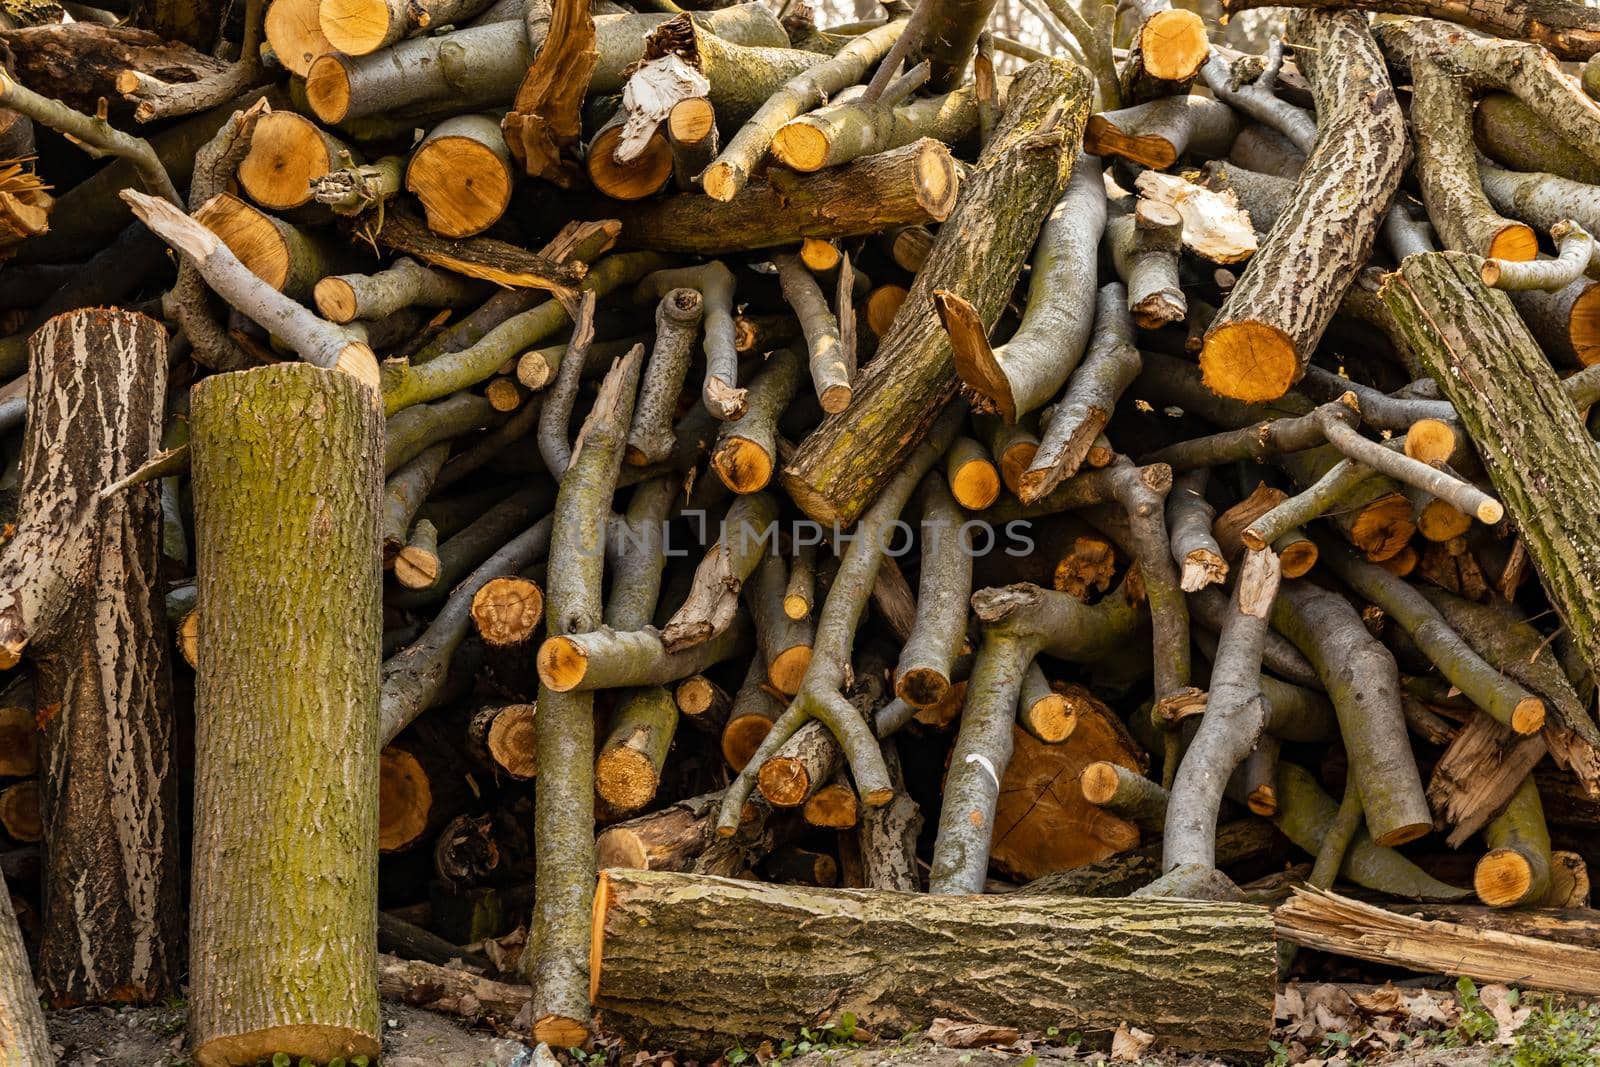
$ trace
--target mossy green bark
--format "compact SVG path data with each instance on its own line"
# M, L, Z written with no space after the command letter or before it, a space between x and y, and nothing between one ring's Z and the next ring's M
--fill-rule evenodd
M190 1033L201 1065L247 1063L281 1050L318 1059L379 1053L376 954L378 687L381 646L379 520L382 489L383 423L378 396L352 376L296 362L206 378L193 392L192 425L201 650L196 687L195 815L190 968Z

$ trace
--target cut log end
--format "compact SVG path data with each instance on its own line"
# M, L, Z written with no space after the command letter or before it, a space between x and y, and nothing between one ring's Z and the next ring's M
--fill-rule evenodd
M621 812L634 812L646 805L656 795L660 782L659 774L648 755L629 747L615 747L602 752L595 767L596 789L601 798Z
M250 140L249 151L239 165L237 175L241 187L251 199L265 207L276 210L296 208L310 202L312 180L328 173L334 162L329 156L328 142L320 129L307 118L289 111L271 111L259 117Z
M1308 539L1291 542L1278 549L1282 575L1286 578L1299 578L1310 572L1316 565L1318 558L1318 550L1316 544Z
M588 1029L584 1021L560 1015L547 1015L537 1020L533 1025L532 1034L535 1041L547 1044L553 1048L573 1048L580 1047L588 1040ZM599 958L595 956L594 977L591 981L597 980L599 968ZM596 906L599 907L599 898L597 893Z
M1510 725L1515 732L1521 735L1530 735L1541 730L1547 716L1544 701L1537 696L1529 695L1518 702L1512 711Z
M715 109L707 97L691 97L677 102L672 108L667 119L667 131L670 138L680 144L696 144L704 140L715 124L716 118Z
M1270 783L1264 783L1251 790L1246 799L1247 806L1251 812L1262 817L1270 817L1276 814L1278 805L1275 786Z
M463 238L481 233L501 217L509 203L514 177L506 158L472 137L441 136L429 139L416 149L407 167L404 184L423 204L429 228L435 233L448 238Z
M802 241L799 253L800 260L811 270L815 272L831 271L839 265L842 255L838 246L833 241L808 237Z
M38 769L38 752L40 735L32 708L20 706L0 707L0 776L21 777L35 774Z
M199 617L197 611L189 611L178 624L176 639L179 651L186 663L193 669L198 669L198 651Z
M806 597L796 594L789 594L784 597L783 606L785 616L792 620L798 621L807 618L811 611L811 603Z
M542 682L556 692L567 692L578 686L586 675L588 656L580 644L566 637L551 637L542 643L537 654L537 669Z
M1493 849L1479 860L1474 870L1474 890L1483 903L1492 907L1508 907L1524 902L1532 888L1535 874L1532 865L1525 856L1514 849Z
M1590 285L1573 301L1568 318L1568 334L1576 357L1584 367L1600 362L1600 285Z
M317 57L311 62L306 75L305 89L308 102L318 118L324 123L335 124L343 121L349 113L351 98L349 73L341 58L334 54L326 54Z
M1026 728L1038 739L1047 743L1059 743L1068 739L1076 728L1078 720L1077 711L1071 700L1061 693L1052 693L1034 701L1023 710Z
M630 201L642 199L660 191L671 178L673 167L671 145L660 132L652 135L639 155L625 164L616 162L614 155L623 127L618 125L602 129L592 140L585 165L590 179L598 191L614 199Z
M37 843L43 839L43 825L40 788L37 781L31 779L16 783L0 791L0 828L14 841L25 844Z
M932 707L944 699L950 688L950 680L945 673L926 667L913 667L900 674L895 681L895 692L897 697L916 708Z
M775 807L791 808L802 805L811 791L811 782L809 773L801 760L784 757L772 757L762 764L757 776L757 784L762 795Z
M394 14L387 0L322 0L318 9L319 25L322 33L334 50L350 55L367 55L395 39Z
M1520 223L1513 223L1499 230L1492 239L1486 253L1489 258L1513 261L1530 261L1536 258L1538 253L1538 239L1532 228Z
M1302 367L1291 338L1273 325L1245 320L1219 325L1207 335L1200 359L1204 384L1218 395L1248 402L1263 402L1277 399L1286 393L1300 376Z
M730 201L744 185L747 178L742 169L733 164L719 161L712 164L701 173L700 180L704 192L713 199L722 202Z
M337 276L330 276L319 280L314 288L313 295L318 311L326 318L333 322L341 324L348 323L356 318L358 308L357 299L353 286L346 280Z
M1370 561L1379 562L1393 557L1404 549L1416 530L1411 504L1403 494L1392 493L1369 503L1351 520L1348 531L1352 543L1365 552Z
M695 675L679 683L674 694L675 701L680 713L691 718L706 714L716 703L718 694L714 685L702 675Z
M379 762L379 822L378 843L380 852L389 853L398 852L418 843L426 831L433 802L432 791L426 771L412 753L390 746L381 751Z
M749 714L731 718L724 728L721 738L721 749L725 760L736 772L743 770L772 728L772 721L764 716Z
M812 648L808 645L797 645L783 650L773 657L768 666L768 682L777 691L791 697L798 692L803 678L810 664L812 656Z
M1448 462L1456 452L1460 443L1460 434L1452 424L1440 419L1424 418L1411 423L1405 438L1404 452L1409 457L1428 464Z
M916 157L913 170L917 200L933 221L944 221L954 208L957 196L959 181L956 161L948 149L936 141L925 139Z
M774 457L758 442L738 436L727 436L719 443L712 457L712 465L721 480L728 489L740 494L754 493L766 487L772 478L775 465Z
M1120 156L1156 170L1165 170L1177 162L1178 152L1171 142L1160 136L1126 133L1105 115L1097 114L1088 119L1085 131L1084 151L1097 156Z
M824 786L804 803L803 818L808 825L829 829L843 830L855 827L859 820L859 804L855 792L848 786L840 781Z
M282 65L294 74L305 78L316 59L335 50L321 31L318 14L319 3L314 0L274 0L267 7L264 20L265 35L274 54Z
M515 411L522 403L524 395L520 383L510 376L503 376L494 379L486 386L484 395L494 410L503 413ZM630 448L630 452L636 451Z
M495 578L484 584L471 599L471 616L480 636L487 645L501 647L517 645L530 639L543 616L544 600L542 591L537 583L530 579L512 576Z
M537 709L535 704L515 704L504 707L496 714L485 739L487 749L496 766L513 778L520 780L531 780L537 776L537 758L535 728Z
M394 561L393 570L398 583L408 589L424 589L430 587L438 580L442 567L438 554L420 545L407 545L400 549Z
M887 284L873 289L866 299L865 314L868 327L879 338L887 335L901 307L910 293L905 287L893 284Z
M281 292L288 281L291 268L291 252L285 237L268 216L238 198L228 194L222 194L208 201L194 212L194 218L219 238L243 265L273 289Z
M380 1042L372 1035L347 1027L313 1024L291 1024L264 1028L246 1033L214 1037L195 1048L195 1060L204 1067L222 1067L268 1061L276 1054L287 1052L291 1059L304 1058L324 1064L336 1058L350 1059L362 1055L375 1062L381 1050Z
M1098 806L1102 806L1112 801L1116 794L1119 778L1116 765L1108 761L1098 761L1087 766L1080 776L1079 783L1084 799Z
M820 405L826 414L836 414L843 411L849 406L853 393L851 386L847 384L835 384L829 386L822 391L819 398Z
M950 486L953 496L962 507L971 511L981 511L991 506L1000 494L1001 484L999 473L992 462L985 459L972 459L960 465L953 473Z
M1140 43L1145 71L1153 78L1170 81L1188 81L1196 76L1209 55L1209 41L1207 31L1200 16L1190 11L1179 9L1170 9L1157 13L1145 22L1140 33Z
M830 146L828 137L824 131L809 123L793 122L782 127L774 137L772 145L772 155L783 165L800 173L811 173L826 167Z

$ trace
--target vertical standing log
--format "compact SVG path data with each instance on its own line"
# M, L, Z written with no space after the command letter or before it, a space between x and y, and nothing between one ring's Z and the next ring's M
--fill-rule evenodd
M12 666L25 646L36 664L35 702L45 714L44 779L47 855L40 979L46 994L57 1004L152 1000L171 991L178 970L176 782L171 773L172 725L164 609L156 578L161 555L159 491L153 482L100 501L100 488L130 473L159 450L167 365L165 335L159 324L139 314L88 309L56 317L33 335L30 357L28 426L24 446L19 530L0 561L0 661Z
M1064 189L1079 145L1090 99L1089 78L1081 69L1062 60L1033 63L1011 83L1007 113L976 165L963 180L956 206L941 228L927 262L879 348L879 356L860 373L850 406L807 436L783 475L791 496L813 519L853 523L931 427L957 384L951 345L934 312L935 292L949 289L970 304L984 330L994 326L1043 222Z
M1594 502L1600 499L1600 457L1577 409L1563 391L1552 367L1520 319L1506 293L1486 288L1480 279L1481 260L1468 254L1445 252L1409 256L1379 291L1408 342L1459 412L1463 426L1478 448L1486 470L1577 649L1593 671L1600 665L1600 530L1593 521Z
M50 1067L54 1062L44 1017L31 973L29 960L4 882L0 879L0 1051L8 1065L14 1064L18 1067Z
M379 531L384 427L377 395L352 376L297 362L210 377L194 388L191 414L201 653L196 684L195 810L190 969L190 1035L202 1067L252 1063L280 1052L317 1061L379 1053L376 954L378 711L381 628Z

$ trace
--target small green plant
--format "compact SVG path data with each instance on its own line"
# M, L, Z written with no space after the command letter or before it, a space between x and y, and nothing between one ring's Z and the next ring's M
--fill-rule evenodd
M1494 1067L1597 1067L1600 1063L1600 1005L1556 1009L1547 997L1530 1015L1516 1033L1515 1042L1508 1051L1495 1058Z

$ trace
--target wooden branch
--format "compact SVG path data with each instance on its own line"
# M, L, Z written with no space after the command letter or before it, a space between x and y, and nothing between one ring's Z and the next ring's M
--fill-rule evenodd
M1304 46L1301 60L1316 95L1323 134L1305 167L1289 209L1251 260L1207 332L1200 359L1207 386L1219 394L1248 401L1275 399L1298 380L1347 287L1370 253L1380 223L1404 168L1406 145L1404 122L1381 58L1361 16L1349 14L1296 13L1290 35ZM1355 187L1365 190L1359 201L1336 201L1332 189Z
M377 360L364 342L352 339L339 328L311 314L304 306L271 288L250 272L215 234L179 210L155 198L127 188L121 194L141 220L194 264L214 291L295 349L307 362L315 366L342 370L374 389L378 386Z
M548 33L516 92L512 107L501 122L505 144L528 176L546 178L563 187L570 188L577 175L571 157L580 142L582 100L599 57L594 20L587 5L579 0L560 0L552 3Z
M851 406L808 436L783 474L787 490L804 511L822 521L853 522L927 430L957 383L949 341L933 320L934 294L941 289L958 293L976 309L985 328L996 319L1046 215L1066 186L1088 100L1087 76L1059 62L1031 66L1012 85L1006 118L963 185L959 203L944 226L908 299L879 348L879 357L862 370Z
M1284 6L1314 8L1354 8L1362 11L1443 19L1498 36L1529 41L1547 48L1560 60L1584 61L1600 50L1600 16L1587 6L1562 0L1493 0L1487 3L1464 3L1459 0L1357 0L1353 2L1322 0L1295 0ZM1223 0L1222 7L1229 14L1270 5L1264 0Z

